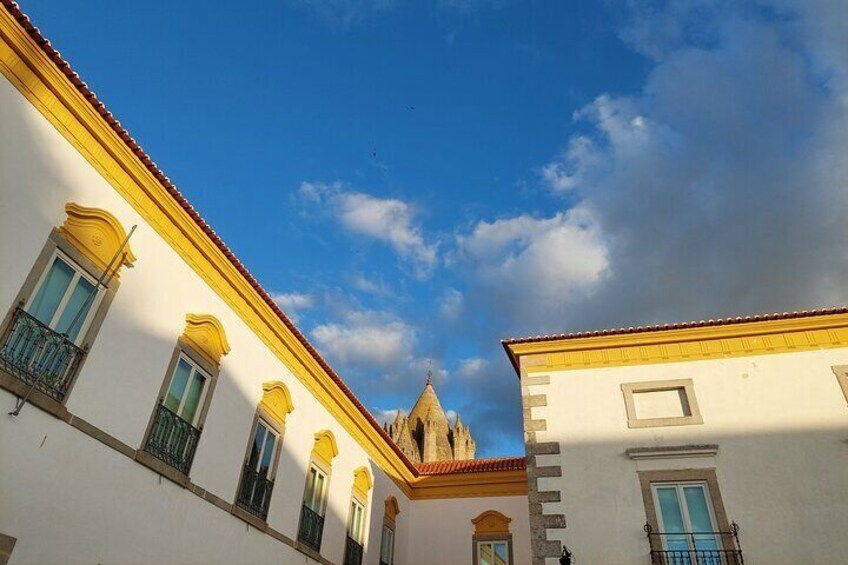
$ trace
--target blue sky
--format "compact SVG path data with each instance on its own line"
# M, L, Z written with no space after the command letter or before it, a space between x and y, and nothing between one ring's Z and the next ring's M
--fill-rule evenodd
M135 3L28 0L21 4L34 21L378 416L412 405L431 365L444 407L460 411L486 456L522 453L519 388L498 341L503 337L845 304L848 179L848 11L839 0L688 1L351 0Z

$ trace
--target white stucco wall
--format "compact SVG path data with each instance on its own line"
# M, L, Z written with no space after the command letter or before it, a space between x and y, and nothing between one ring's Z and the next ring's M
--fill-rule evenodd
M829 564L845 562L848 551L848 455L848 407L831 366L848 364L848 349L843 348L712 360L551 372L549 385L530 386L530 394L547 394L548 406L532 408L532 418L547 420L547 431L537 433L537 441L559 441L562 454L538 457L540 465L562 465L562 478L540 478L539 490L562 490L562 503L543 504L545 514L565 513L568 529L550 532L552 538L563 539L581 563L649 563L647 542L641 527L647 522L636 471L706 467L714 467L729 520L737 521L746 564ZM628 429L621 383L692 378L704 425ZM624 455L627 448L689 445L718 444L716 457L635 461Z
M448 564L472 563L472 537L474 533L474 527L471 520L488 510L495 510L510 518L510 531L513 537L513 555L515 565L522 565L530 563L529 528L529 510L527 497L520 496L477 498L463 498L440 500L415 500L411 506L410 529L414 534L409 537L407 553L402 563L413 565Z
M118 291L66 404L69 411L133 448L139 448L177 339L184 329L186 312L216 315L225 329L232 351L225 356L190 475L192 482L226 501L233 502L262 382L278 380L287 384L295 408L288 418L268 519L268 525L295 540L307 468L316 430L329 429L334 433L340 452L333 465L321 556L335 563L341 563L354 468L369 467L375 482L369 501L364 564L378 563L385 498L395 495L401 508L396 527L396 564L405 565L471 563L471 519L486 510L497 510L511 518L516 564L529 561L527 497L454 499L411 502L286 367L171 248L12 85L0 77L0 266L0 311L6 314L52 229L64 223L66 202L107 209L127 228L139 224L130 244L138 259L135 268L123 272ZM14 406L14 396L0 389L0 533L18 538L10 564L259 563L315 563L305 556L36 407L28 405L17 419L5 415Z

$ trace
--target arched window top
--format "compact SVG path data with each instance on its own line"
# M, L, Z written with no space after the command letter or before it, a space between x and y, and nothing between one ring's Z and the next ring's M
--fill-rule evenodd
M121 224L112 214L103 209L86 207L69 201L65 207L67 217L63 225L57 231L98 268L104 271L120 248L126 237L126 232ZM128 243L112 266L113 276L118 278L120 265L132 266L136 259Z
M390 496L385 499L385 519L394 524L396 520L396 516L400 513L399 505L397 500L394 496Z
M315 443L312 452L312 456L328 466L332 465L332 461L339 453L335 438L332 432L328 430L321 430L314 435Z
M362 498L366 498L373 485L373 481L371 477L370 473L366 467L363 466L358 468L354 472L354 483L353 487L356 494L360 495Z
M264 412L265 416L269 418L282 430L285 426L286 416L293 410L293 406L288 388L281 381L271 381L263 384L263 395L260 404L260 409Z
M494 510L489 510L482 513L470 521L475 527L475 535L482 535L505 534L509 534L509 525L511 519L499 512Z
M222 356L230 352L230 347L222 325L214 316L206 314L187 314L185 328L181 338L212 364L219 365Z

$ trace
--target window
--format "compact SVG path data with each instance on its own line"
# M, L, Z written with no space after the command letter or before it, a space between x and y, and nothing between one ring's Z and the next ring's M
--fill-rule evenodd
M354 499L351 503L347 531L350 538L361 544L364 527L364 506Z
M94 308L97 297L96 281L86 274L69 259L57 251L50 265L39 282L37 291L27 305L26 310L29 314L48 327L60 334L65 334L73 342L77 342L81 331L87 322Z
M325 502L328 479L327 474L313 463L308 472L298 535L298 541L319 553L323 535Z
M270 425L261 419L257 419L254 436L250 446L246 464L242 476L238 500L239 505L263 520L267 517L268 508L273 487L273 480L276 463L277 448L279 441L279 435Z
M694 565L698 563L714 563L724 565L740 565L744 562L738 539L738 526L728 521L723 504L714 467L675 470L638 472L647 519L644 529L647 533L652 562L682 565Z
M304 505L320 516L323 516L324 510L324 503L327 480L327 474L314 465L310 469L304 501Z
M633 428L700 424L704 423L695 397L693 381L689 379L627 383L621 385L628 421L628 427Z
M508 551L509 543L505 541L482 541L477 543L477 554L478 558L477 565L509 565Z
M144 439L143 448L136 455L137 460L180 484L186 484L220 369L220 359L229 352L229 346L220 323L213 316L188 314L186 318L186 328L178 340Z
M388 524L384 524L382 534L380 557L380 565L393 565L394 543L394 531Z
M473 565L513 565L511 544L512 538L509 530L510 518L495 510L488 510L472 520L474 526L473 547Z
M665 550L685 553L691 550L699 552L714 552L720 550L715 519L709 500L707 483L699 482L691 483L669 483L652 485L652 489L659 527L662 533L661 540Z

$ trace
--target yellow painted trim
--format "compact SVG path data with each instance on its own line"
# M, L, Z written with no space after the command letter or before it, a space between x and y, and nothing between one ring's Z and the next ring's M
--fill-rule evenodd
M288 389L285 384L279 381L268 382L263 384L263 395L261 400L259 406L266 416L274 421L282 432L285 427L286 417L294 409Z
M527 496L528 490L526 470L520 471L493 471L422 476L415 481L410 498L414 500L421 499L466 498L504 496Z
M513 344L506 345L510 354L521 361L521 367L529 373L616 366L663 363L769 354L848 346L848 314L828 314L824 315L697 328L689 328L620 335L596 336L581 338Z
M475 528L475 535L484 535L509 534L509 525L512 519L495 510L489 510L483 512L471 521Z
M384 518L388 521L393 525L395 524L397 515L401 514L397 498L391 495L385 499L384 504Z
M291 371L343 427L363 448L372 460L408 495L414 478L413 472L387 444L385 440L249 283L190 217L68 79L63 75L6 10L0 9L0 71L21 93L80 153L197 274L204 280Z
M367 467L361 466L354 471L354 478L353 489L358 495L364 499L367 499L368 492L373 488L373 481Z
M230 348L222 325L214 316L206 314L187 314L185 328L181 338L190 345L209 362L218 366L222 357L230 352Z
M63 225L58 229L59 233L101 270L105 271L127 236L123 227L113 215L103 209L86 207L75 203L67 203L65 207L67 218ZM118 278L120 273L120 266L125 265L131 267L136 260L128 242L121 255L111 268L113 278Z
M314 436L315 442L312 452L312 456L317 459L328 467L332 466L332 461L339 453L335 438L331 431L327 430L318 431Z

